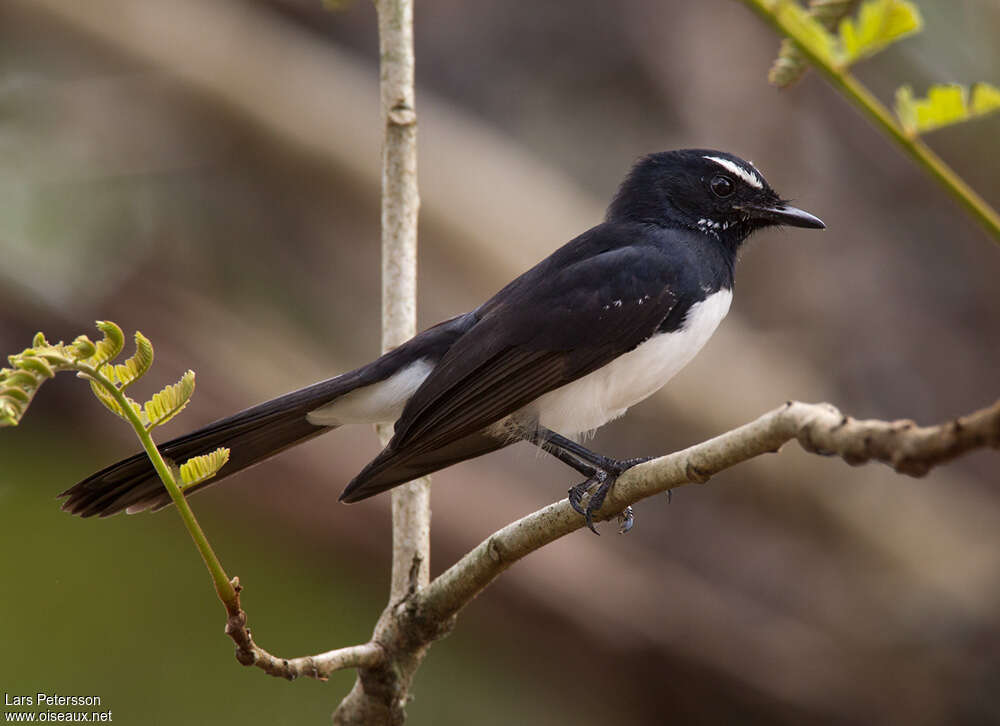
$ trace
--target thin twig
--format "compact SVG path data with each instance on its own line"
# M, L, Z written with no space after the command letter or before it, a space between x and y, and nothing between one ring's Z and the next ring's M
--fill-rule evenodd
M385 661L385 651L379 644L372 642L341 648L315 655L286 659L275 656L256 644L247 625L246 613L240 607L239 594L242 590L238 577L233 579L230 584L235 592L235 602L231 605L227 603L228 616L225 632L236 643L236 659L245 666L254 665L270 675L291 680L301 677L308 677L324 681L335 671L350 668L369 668L378 666Z

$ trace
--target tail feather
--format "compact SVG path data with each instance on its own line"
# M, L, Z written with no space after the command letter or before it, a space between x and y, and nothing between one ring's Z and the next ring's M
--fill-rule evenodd
M497 450L515 441L514 439L501 439L492 437L480 431L466 436L440 448L418 454L411 451L393 449L391 445L385 449L360 472L348 485L340 496L340 501L351 503L365 499L404 483L447 467L453 464Z
M476 314L468 313L450 319L428 329L372 362L353 371L282 396L213 423L199 430L174 439L158 447L163 455L180 465L189 457L208 453L222 445L230 448L230 460L215 477L185 491L188 495L264 460L287 448L335 428L337 421L327 421L330 425L309 423L308 414L355 390L403 374L405 383L420 385L413 377L405 378L406 371L416 362L436 364L456 340L477 322ZM124 510L134 512L167 506L171 501L146 454L140 453L110 466L83 480L59 495L66 498L62 509L84 517L111 515ZM383 421L387 403L378 395L373 395L371 422ZM396 389L389 397L402 395ZM356 411L352 422L359 422Z
M316 384L246 410L158 446L164 457L179 465L189 457L208 453L222 445L230 448L230 460L214 478L186 490L186 496L264 460L291 446L335 428L312 424L305 418L308 412L367 382L349 374ZM126 510L135 512L167 506L171 501L148 457L143 451L108 467L83 480L58 496L67 498L61 509L83 517L107 516Z

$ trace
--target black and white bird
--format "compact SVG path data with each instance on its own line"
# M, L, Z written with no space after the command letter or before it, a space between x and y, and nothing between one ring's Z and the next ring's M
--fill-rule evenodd
M189 493L264 460L285 449L344 425L395 421L394 436L385 448L349 483L339 499L354 503L423 475L524 440L557 457L587 478L570 490L569 501L593 530L592 516L619 475L640 460L616 460L590 451L574 439L616 418L663 386L704 346L730 308L735 261L741 244L757 229L783 225L822 229L822 220L781 200L753 165L729 153L699 148L650 154L635 164L610 204L604 221L567 243L474 310L442 322L360 368L270 400L159 446L162 453L177 463L224 445L231 449L230 461L214 479L190 489ZM85 517L162 508L171 501L145 454L136 454L89 477L63 493L65 510Z

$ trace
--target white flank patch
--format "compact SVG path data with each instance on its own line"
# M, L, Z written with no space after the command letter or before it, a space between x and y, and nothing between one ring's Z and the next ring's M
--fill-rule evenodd
M306 414L310 424L326 426L360 423L379 423L396 421L401 414L405 404L433 369L433 365L425 359L420 359L407 366L385 380L353 390L328 404Z
M703 158L710 160L718 164L750 185L758 189L762 189L763 185L758 175L751 171L730 160L724 158L712 156L704 156Z
M543 395L519 412L538 418L539 424L565 436L576 436L592 430L624 414L627 409L648 397L660 388L685 366L706 343L728 311L732 298L731 290L722 289L690 308L681 329L670 333L657 334L633 350L590 374Z

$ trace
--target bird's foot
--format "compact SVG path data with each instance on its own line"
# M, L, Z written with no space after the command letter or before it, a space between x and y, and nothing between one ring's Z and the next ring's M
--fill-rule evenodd
M618 516L619 534L626 534L633 528L635 520L633 510L631 506L627 506Z
M594 526L592 514L601 508L608 493L620 475L633 466L649 461L653 457L641 457L623 460L606 459L601 469L596 470L594 476L572 487L568 493L568 501L575 511L585 517L587 526L594 534L599 534ZM630 505L618 515L619 532L623 534L631 530L635 522L634 513ZM583 498L596 483L597 487L589 496L584 507Z

